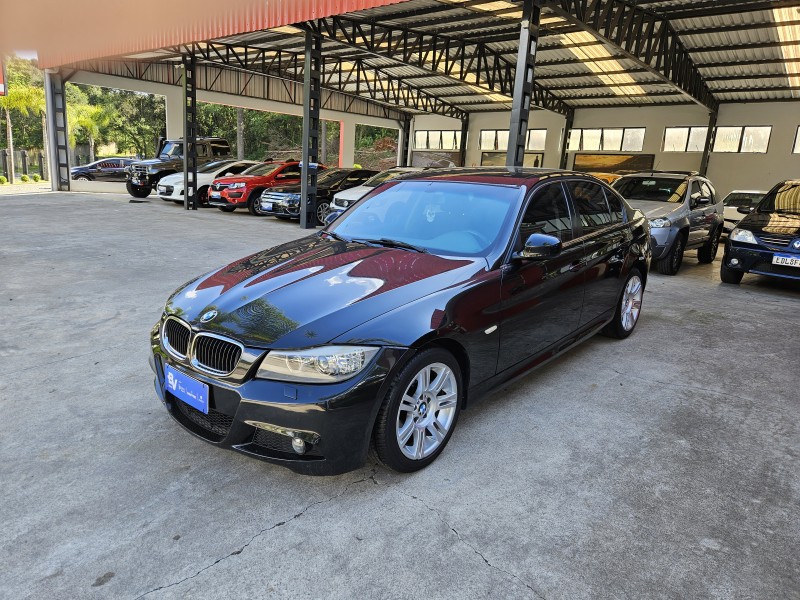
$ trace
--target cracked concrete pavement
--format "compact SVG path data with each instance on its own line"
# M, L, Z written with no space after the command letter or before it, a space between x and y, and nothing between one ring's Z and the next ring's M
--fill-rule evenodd
M170 420L155 396L147 360L147 335L169 293L185 280L251 252L303 235L295 224L209 210L190 213L157 199L131 205L123 195L44 194L0 198L3 328L0 340L0 450L1 598L486 598L800 598L800 433L797 426L800 285L747 277L740 287L721 285L717 265L699 266L690 252L677 278L651 274L638 331L626 342L598 338L466 410L445 453L427 470L406 476L373 464L339 477L313 478L218 449L189 435Z

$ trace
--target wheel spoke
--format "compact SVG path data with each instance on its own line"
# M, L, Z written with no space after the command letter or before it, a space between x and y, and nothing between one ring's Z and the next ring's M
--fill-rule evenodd
M406 445L413 432L414 432L415 426L414 419L408 418L405 424L402 428L398 430L397 435L399 443L401 447Z
M414 457L418 460L424 457L425 430L418 428L414 428Z
M429 393L435 396L439 394L446 383L448 379L448 373L443 370L438 373L438 374L434 380L430 382L430 386L428 389Z
M425 427L435 440L438 445L444 439L446 430L442 427L437 420L435 420Z
M632 303L632 308L637 310L641 308L642 303L641 300L634 300Z
M400 412L413 412L416 405L416 399L412 397L405 393L401 400L399 408Z
M447 394L436 399L437 403L436 410L445 410L450 409L456 406L457 399L457 395L454 391Z

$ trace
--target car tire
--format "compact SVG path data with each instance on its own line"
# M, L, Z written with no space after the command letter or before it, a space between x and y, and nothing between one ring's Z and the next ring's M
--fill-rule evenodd
M707 243L698 249L698 261L702 264L709 264L713 262L716 257L718 250L720 237L722 232L721 228L717 228L712 233Z
M447 444L456 426L463 398L463 381L459 365L451 353L441 347L422 351L410 360L392 380L377 417L373 435L375 451L380 461L389 468L399 472L414 472L427 466L439 456Z
M672 247L665 257L656 262L656 267L659 273L672 276L676 275L682 263L685 248L686 238L683 233L678 233Z
M628 275L618 300L613 319L600 331L603 335L618 339L624 339L631 335L638 321L640 314L645 286L644 280L641 273L637 268L633 268Z
M318 203L315 212L316 219L317 225L321 226L325 226L324 220L327 215L331 212L330 207L330 202L324 201Z
M152 190L150 186L139 186L133 185L130 181L126 181L126 189L130 195L136 198L145 198L150 195Z
M197 202L199 207L209 207L208 200L208 196L209 186L204 186L197 190Z
M217 207L220 211L228 213L234 212L235 211L235 207L231 207Z
M744 273L743 271L735 270L728 267L723 263L720 267L720 278L723 283L730 284L735 284L737 285L741 283Z
M89 177L85 175L79 175L73 178L73 179L77 181L91 181L93 180Z
M261 210L261 206L260 202L262 191L261 189L257 189L252 192L248 198L247 205L248 210L251 215L258 216L266 216L266 214Z

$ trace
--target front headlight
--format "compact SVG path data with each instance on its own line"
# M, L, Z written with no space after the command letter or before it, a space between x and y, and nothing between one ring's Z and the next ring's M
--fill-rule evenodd
M238 183L234 183L229 186L229 189L233 189L244 188L246 184L243 182L236 182Z
M758 243L755 237L751 231L739 228L735 228L729 235L730 240L738 242L747 243L756 245Z
M296 350L282 350L270 351L263 360L256 375L257 378L291 382L314 383L330 383L339 382L350 378L362 371L380 349L376 347L348 346L326 346L315 348Z
M652 228L664 228L671 227L672 224L670 220L666 218L656 218L649 221Z

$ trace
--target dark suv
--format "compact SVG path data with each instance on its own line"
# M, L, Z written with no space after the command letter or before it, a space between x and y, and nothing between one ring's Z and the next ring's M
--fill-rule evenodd
M674 276L680 268L685 250L697 248L699 263L711 263L716 256L723 227L723 205L710 181L696 172L669 172L651 171L627 175L614 182L612 186L619 193L634 207L644 212L650 223L653 258L660 273Z
M126 185L127 191L133 196L139 198L147 197L157 186L159 180L167 175L183 171L184 153L184 144L182 139L168 140L160 138L156 158L134 162L128 169ZM197 139L196 148L198 165L231 157L231 148L229 142L222 138L206 137Z

